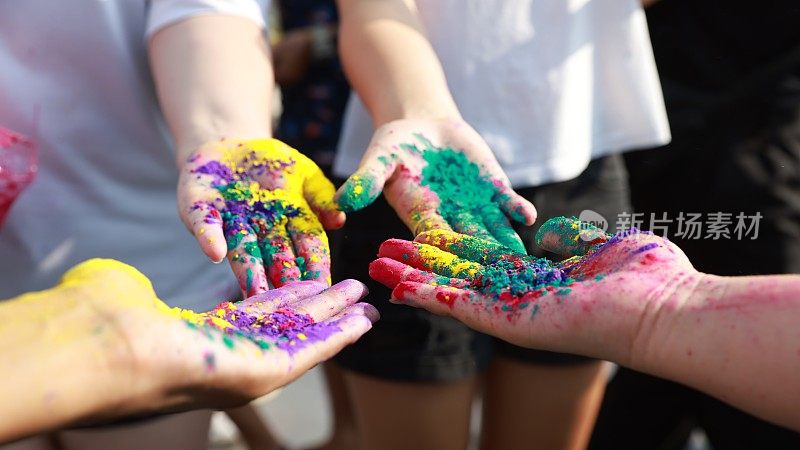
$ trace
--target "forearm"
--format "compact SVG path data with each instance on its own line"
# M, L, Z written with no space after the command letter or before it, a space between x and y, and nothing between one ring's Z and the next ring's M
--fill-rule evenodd
M0 303L0 336L3 363L0 367L0 411L0 443L86 420L117 408L122 402L122 396L132 389L130 377L124 376L127 358L124 349L116 348L118 340L102 328L101 321L93 319L94 314L88 304L55 294L53 290L23 296Z
M271 99L274 83L268 47L262 30L252 21L234 16L210 15L195 17L176 23L156 32L149 42L150 60L161 106L176 143L178 164L183 164L188 154L204 143L222 138L245 139L271 137Z
M651 309L641 328L631 361L632 368L690 385L742 409L777 423L800 430L800 334L800 275L751 277L706 277L692 296L682 300L668 301L656 310Z
M389 121L406 118L433 118L460 117L459 112L449 92L442 67L419 22L413 2L400 0L338 0L341 18L339 43L341 57L345 71L351 83L369 110L376 128Z

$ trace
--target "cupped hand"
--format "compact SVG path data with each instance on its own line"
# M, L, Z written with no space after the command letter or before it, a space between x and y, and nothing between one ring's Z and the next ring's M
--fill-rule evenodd
M393 301L427 309L435 313L452 316L473 328L522 346L587 354L587 341L617 340L615 348L630 346L630 330L636 330L645 316L680 301L682 293L689 292L696 286L702 275L695 270L680 249L668 241L654 235L631 230L611 236L587 224L561 217L549 220L538 230L537 241L544 249L570 258L558 263L545 259L516 254L495 243L447 231L436 230L420 234L414 242L392 239L381 245L378 259L370 265L370 276L392 289Z
M268 280L276 287L297 280L319 280L330 284L330 258L328 240L324 230L342 227L345 217L333 204L334 187L315 163L296 150L274 138L244 141L223 140L206 144L192 154L182 168L178 188L178 209L183 221L196 238L205 254L213 261L220 262L226 255L244 293L249 296L268 290Z
M290 382L315 365L329 358L364 334L379 316L372 305L358 302L368 291L359 281L347 280L330 287L317 281L294 282L237 303L222 303L210 311L201 313L169 307L158 299L148 279L134 268L116 261L95 259L80 264L65 274L62 283L49 292L62 300L68 297L92 309L92 320L88 320L85 327L120 341L117 345L106 345L108 349L123 349L126 355L113 359L127 362L126 377L119 380L121 392L132 392L103 417L169 410L182 410L198 408L219 408L242 404Z
M336 199L342 210L348 212L359 210L370 204L383 192L388 202L414 234L436 229L452 230L502 244L518 252L526 253L523 245L507 218L529 225L535 221L536 211L532 204L513 191L507 178L488 146L476 131L461 119L442 119L438 120L401 120L390 122L377 129L358 169L338 191Z

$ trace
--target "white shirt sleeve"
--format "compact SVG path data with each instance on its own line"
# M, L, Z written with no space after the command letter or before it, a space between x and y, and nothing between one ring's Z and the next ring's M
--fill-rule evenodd
M148 38L157 31L166 26L181 20L198 15L219 14L237 16L250 19L260 27L265 29L265 14L269 5L269 0L151 0L147 19L146 34Z

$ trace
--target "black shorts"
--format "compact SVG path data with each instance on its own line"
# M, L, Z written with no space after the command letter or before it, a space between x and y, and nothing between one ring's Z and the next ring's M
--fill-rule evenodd
M336 361L346 368L366 375L401 381L456 381L477 373L486 367L495 353L515 359L535 363L558 364L584 363L593 360L580 356L524 349L474 331L452 318L437 316L424 310L388 303L391 291L368 277L368 265L375 257L380 243L389 238L414 238L382 197L364 210L350 214L344 228L331 234L333 280L352 278L364 281L370 288L368 300L381 312L381 318L372 330L337 356ZM578 216L582 210L591 209L606 217L616 217L620 211L630 211L627 175L622 158L619 154L595 159L580 176L569 181L516 190L537 206L540 224L553 215ZM535 226L516 228L531 253L542 255L534 246ZM612 229L615 221L610 220Z

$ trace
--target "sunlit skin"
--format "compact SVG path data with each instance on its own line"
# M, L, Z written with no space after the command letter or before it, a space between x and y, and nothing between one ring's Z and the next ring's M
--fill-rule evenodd
M239 329L220 320L219 308L205 314L170 308L158 299L148 279L134 268L112 260L90 260L69 270L56 287L0 302L0 340L3 344L3 379L9 381L0 385L0 442L74 423L91 423L126 416L201 408L219 408L240 405L288 383L318 363L324 361L369 330L378 313L371 305L356 302L368 292L363 284L349 279L330 288L323 282L297 281L236 304L236 310L267 318L277 311L288 311L309 319L295 328L298 345L262 337L253 338L247 329ZM325 329L324 338L315 338L314 329Z
M635 369L685 383L768 420L800 430L796 405L800 402L800 327L800 275L722 277L699 273L677 246L658 236L634 232L611 237L580 226L579 222L562 219L545 222L537 237L542 248L574 258L548 266L564 271L569 277L534 288L516 285L512 296L505 285L489 291L481 278L495 266L517 262L522 266L534 264L532 258L471 237L447 231L424 232L413 241L391 240L384 243L369 270L372 277L393 289L393 301L455 317L471 327L522 346L584 355L610 360ZM467 270L453 271L454 265L472 264Z
M334 188L316 164L296 150L275 139L225 140L207 143L190 155L181 171L178 190L178 206L182 219L196 238L205 254L215 262L227 257L244 293L249 296L265 291L272 285L281 286L289 282L308 279L330 283L330 256L327 237L324 230L342 227L345 217L333 203Z
M533 205L513 191L507 178L485 141L467 124L460 119L424 120L395 120L383 125L376 130L357 171L339 188L336 199L342 209L347 212L361 209L372 203L382 192L388 202L395 210L400 218L414 234L435 229L455 230L460 232L498 240L519 250L524 248L506 217L528 225L535 221L536 211ZM472 210L466 209L448 218L442 212L440 194L423 183L423 170L428 164L420 152L427 147L452 150L464 154L467 160L476 165L482 178L493 185L495 192L486 204Z

